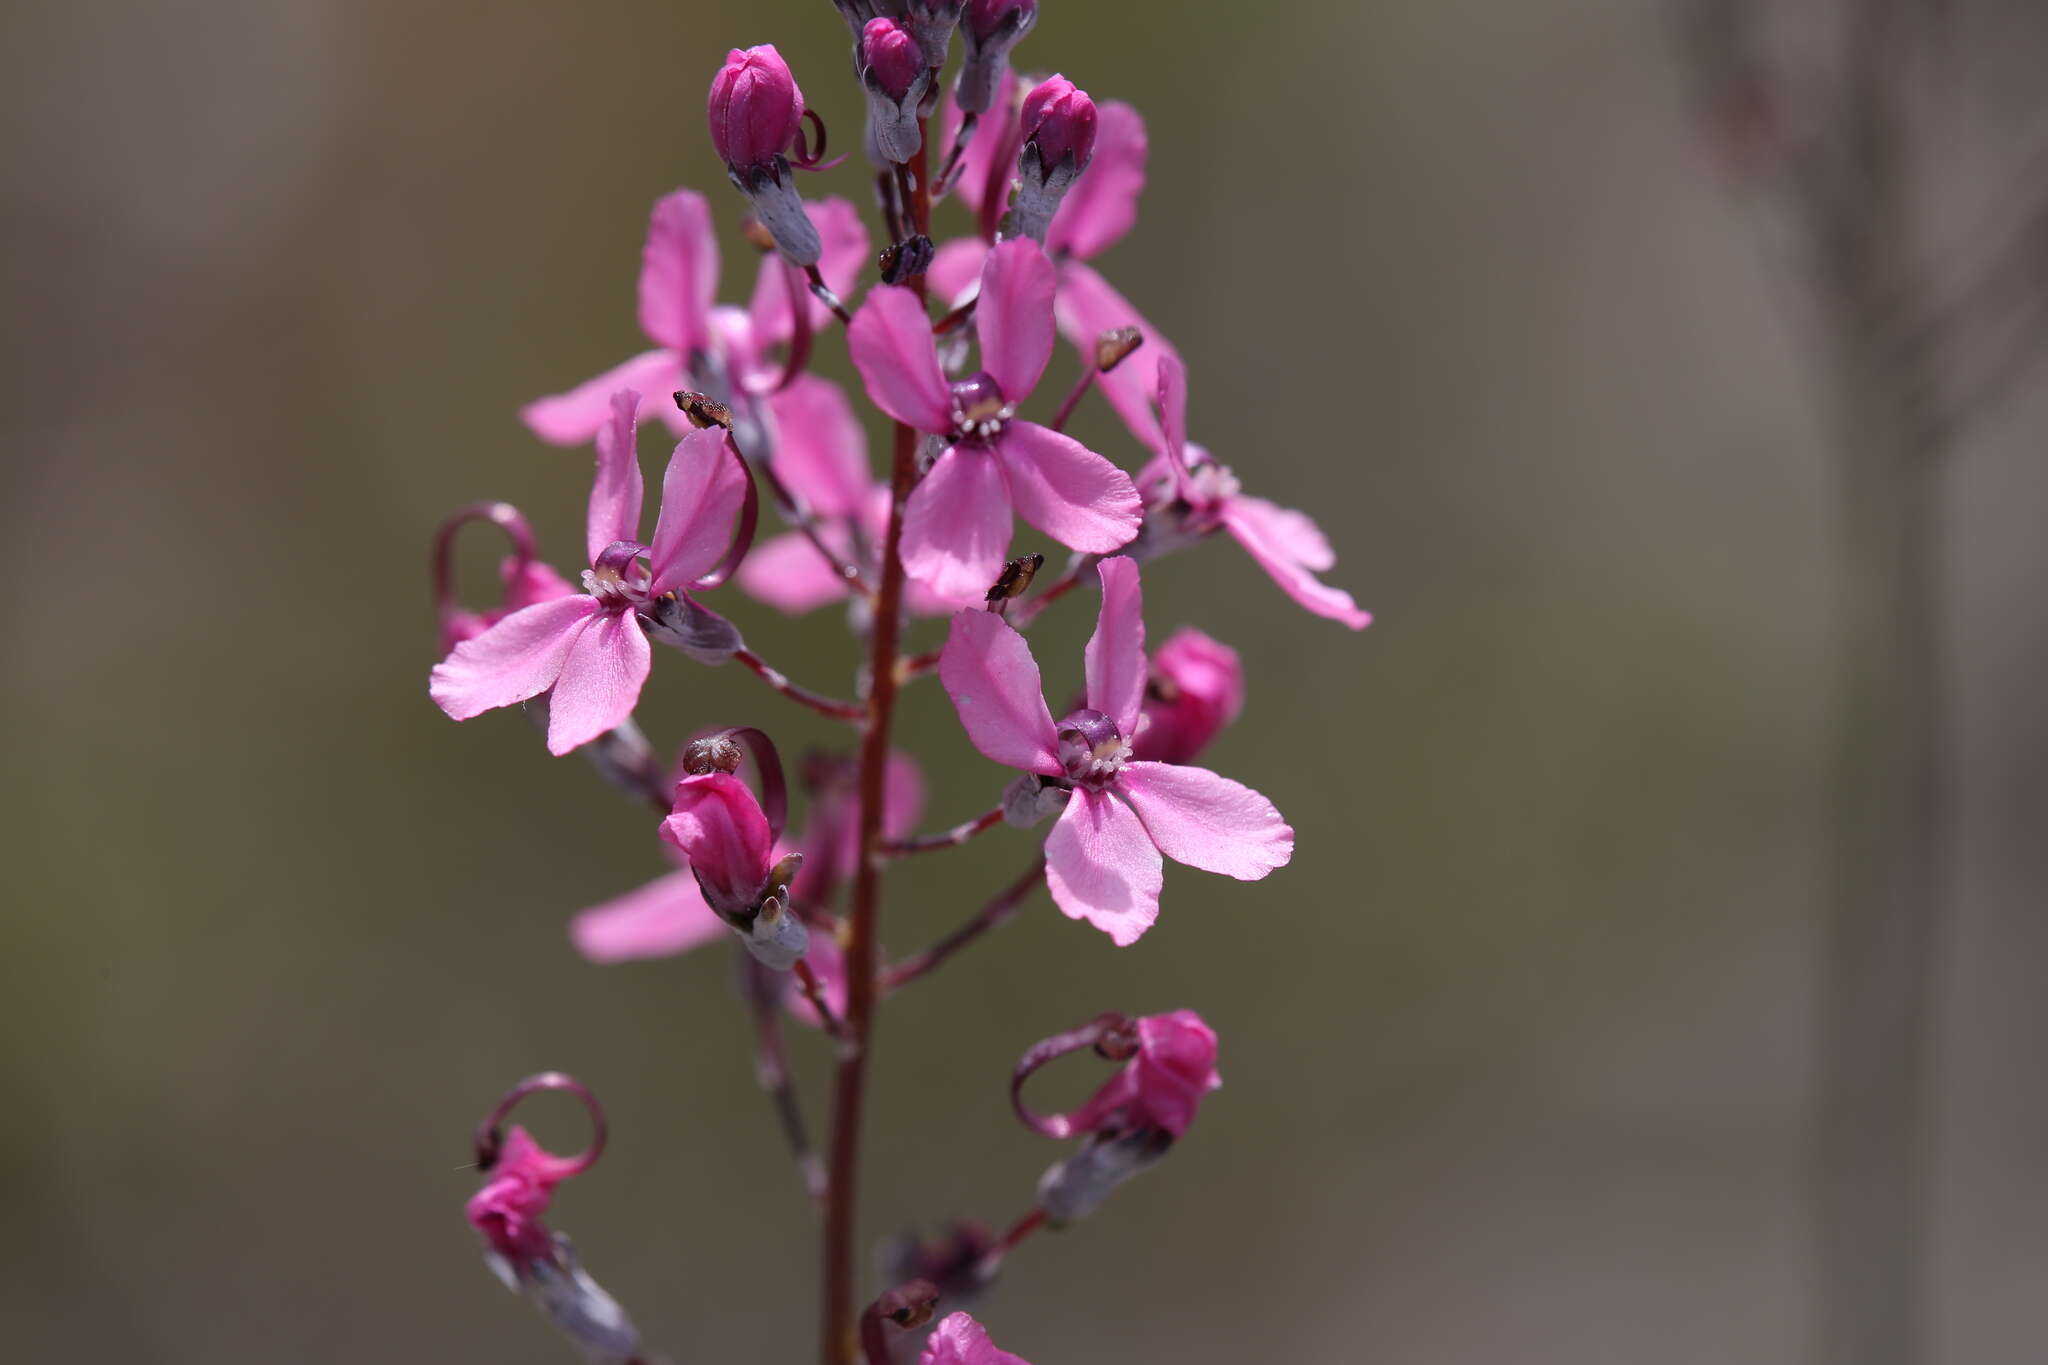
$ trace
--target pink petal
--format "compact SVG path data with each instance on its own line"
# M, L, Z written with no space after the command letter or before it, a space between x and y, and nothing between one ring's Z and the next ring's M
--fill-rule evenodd
M1156 363L1158 409L1162 431L1162 454L1153 461L1155 465L1164 460L1176 491L1181 497L1194 501L1188 465L1186 430L1186 405L1187 389L1185 368L1178 356L1169 352L1158 356Z
M1056 308L1059 329L1080 351L1085 362L1092 357L1101 332L1125 326L1136 326L1146 338L1140 351L1097 381L1102 394L1141 443L1156 451L1162 449L1162 433L1152 406L1156 390L1156 358L1163 355L1178 355L1170 342L1092 268L1073 260L1063 264Z
M491 709L519 704L554 687L569 651L599 608L593 599L580 594L541 602L508 615L476 637L463 641L431 672L430 697L454 720L466 720Z
M639 412L658 411L661 405L673 407L671 394L686 386L676 353L665 350L646 351L562 394L545 397L530 403L520 411L520 417L537 437L552 444L568 446L588 443L611 418L611 396L624 388L640 393Z
M801 615L828 603L844 599L849 591L846 583L803 534L798 532L788 532L754 544L734 577L745 592L789 615Z
M869 232L858 211L846 199L835 197L805 204L821 240L820 274L828 286L850 306L859 275L871 257ZM790 268L775 254L764 255L749 308L756 346L763 348L789 340L792 333L793 312L789 304ZM808 306L812 331L822 331L833 324L830 309L812 294L800 271L794 280Z
M743 502L748 478L729 448L725 431L716 427L689 432L675 447L664 476L660 511L648 556L651 572L649 591L655 597L690 583L720 562L731 542L733 524Z
M815 513L830 517L855 516L862 510L872 485L865 433L842 388L830 381L808 373L771 395L768 402L775 421L776 440L772 464L784 484Z
M1136 811L1159 850L1185 865L1243 880L1258 880L1289 861L1293 848L1293 832L1269 800L1249 788L1206 769L1142 761L1129 762L1116 780L1116 788Z
M1348 592L1323 584L1295 556L1296 544L1275 541L1276 528L1262 521L1256 514L1248 517L1241 514L1240 499L1230 499L1221 514L1225 526L1252 557L1292 599L1315 614L1338 621L1357 631L1372 623L1372 614L1358 608Z
M1093 155L1087 170L1068 192L1047 233L1047 249L1056 255L1066 254L1084 260L1094 257L1127 234L1137 219L1139 197L1145 184L1147 138L1143 118L1129 104L1113 101L1098 105L1098 123Z
M939 247L926 277L928 288L934 298L949 309L959 306L967 296L978 290L982 270L988 255L988 246L975 236L955 239Z
M686 869L659 878L635 890L579 912L570 923L569 933L574 946L586 960L600 964L673 956L723 936L726 928L705 902L694 875Z
M1261 539L1274 546L1284 548L1288 557L1308 570L1319 573L1329 571L1336 562L1335 552L1327 538L1311 517L1297 510L1283 508L1265 499L1239 494L1231 500L1229 515L1255 527Z
M947 449L911 494L906 504L901 553L906 572L948 598L965 601L980 599L1002 569L1012 525L1010 497L1001 466L987 450L956 445Z
M550 700L548 743L549 751L559 757L621 725L633 712L651 666L650 646L635 613L605 612L594 618L575 642L564 660Z
M1020 1357L995 1347L986 1332L975 1319L965 1312L955 1312L942 1320L934 1327L917 1365L1031 1365Z
M939 367L929 317L922 301L909 289L899 286L880 286L872 290L848 329L848 347L872 400L893 418L927 432L942 434L952 430L950 391Z
M1023 637L997 615L971 607L954 615L940 661L940 677L974 746L989 759L1004 766L1049 775L1061 775L1054 724L1043 697L1039 670Z
M701 194L680 189L657 201L650 216L638 288L639 323L648 337L682 357L708 346L709 336L707 317L715 296L720 265L718 248L708 203Z
M1142 504L1135 486L1126 473L1070 437L1033 423L1012 420L995 439L993 450L1001 463L1016 510L1027 521L1070 548L1092 553L1108 553L1133 540L1142 522Z
M1170 763L1191 762L1223 728L1235 720L1243 707L1244 675L1238 652L1193 628L1184 626L1153 654L1153 671L1166 685L1144 699L1142 723L1131 744L1134 757Z
M1070 918L1083 919L1109 935L1118 946L1128 946L1145 933L1156 920L1163 878L1161 853L1132 809L1106 792L1076 788L1046 842L1048 886L1057 905Z
M1038 244L1026 237L1001 242L990 250L983 268L976 320L983 370L994 378L1006 401L1019 404L1035 389L1049 361L1055 342L1053 307L1058 275Z
M596 437L596 469L588 506L587 545L590 563L595 564L605 549L616 541L637 541L644 485L637 455L637 425L634 417L639 405L638 395L627 389L611 395L611 418Z
M731 909L745 908L758 895L769 871L773 853L772 832L753 792L738 777L715 772L683 779L675 788L671 814L662 824L661 837L684 852L710 903L717 908L721 897Z
M1139 569L1135 561L1123 555L1103 560L1098 567L1102 593L1097 626L1085 649L1086 700L1088 707L1111 717L1127 740L1137 732L1148 675Z

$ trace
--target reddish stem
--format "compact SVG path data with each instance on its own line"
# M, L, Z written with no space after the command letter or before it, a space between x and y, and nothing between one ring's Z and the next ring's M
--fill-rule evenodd
M920 952L889 967L883 973L882 985L885 992L891 992L931 972L956 952L1007 921L1027 897L1043 882L1044 862L1040 859L1034 861L1024 874L984 905L973 918Z
M899 840L884 842L883 851L889 855L898 856L939 850L958 846L1000 823L1003 818L1003 808L999 805L970 820L938 833Z
M867 718L870 710L860 704L829 697L795 683L778 670L769 665L750 649L742 648L734 653L732 657L760 677L776 691L820 714L838 719L855 721Z
M1095 365L1089 364L1083 371L1077 382L1066 396L1049 425L1050 429L1057 432L1063 431L1068 421L1082 399L1094 384L1100 372Z

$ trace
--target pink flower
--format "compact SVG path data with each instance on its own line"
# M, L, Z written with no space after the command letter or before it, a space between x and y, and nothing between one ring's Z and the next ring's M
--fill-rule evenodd
M638 317L643 332L655 346L563 393L537 399L521 410L521 418L538 438L555 444L572 445L590 440L609 421L611 395L626 388L640 395L639 413L656 412L679 437L692 429L670 399L678 389L723 390L728 384L779 407L781 370L771 352L789 341L795 324L788 266L778 255L763 256L749 308L714 307L721 262L707 202L700 194L680 189L657 201L650 217L638 285ZM821 237L820 270L828 285L843 296L850 292L869 255L869 237L857 211L845 199L831 198L809 206ZM824 326L832 316L824 304L799 285L797 293L813 330Z
M1193 1010L1180 1010L1164 1015L1142 1017L1135 1022L1136 1050L1120 1071L1067 1119L1073 1132L1119 1132L1142 1128L1162 1130L1178 1140L1191 1124L1201 1097L1222 1084L1215 1067L1217 1036Z
M1020 1357L995 1347L980 1324L966 1312L956 1312L941 1320L933 1329L923 1354L919 1358L919 1365L1030 1365Z
M1237 651L1190 627L1181 629L1154 653L1139 730L1132 742L1133 757L1170 763L1186 763L1198 756L1219 731L1236 719L1243 705L1244 677Z
M1024 639L998 615L969 609L956 614L941 659L940 676L974 745L988 758L1069 788L1072 792L1046 844L1048 885L1061 911L1105 931L1120 946L1135 942L1157 918L1163 855L1193 867L1245 880L1259 880L1291 858L1294 833L1267 799L1248 788L1203 769L1134 759L1125 736L1137 733L1147 675L1138 567L1126 557L1114 557L1099 565L1103 596L1097 628L1086 649L1086 706L1055 725L1043 699L1038 668Z
M495 1163L489 1169L487 1182L468 1203L465 1214L493 1252L513 1263L550 1256L553 1240L542 1221L558 1184L582 1170L581 1160L555 1156L541 1147L522 1126L514 1126L507 1133Z
M1149 504L1170 516L1179 535L1207 535L1220 527L1228 531L1286 594L1311 612L1358 630L1371 624L1371 614L1358 608L1348 593L1322 583L1315 575L1332 567L1336 557L1326 537L1309 516L1242 493L1238 479L1201 449L1186 443L1186 371L1177 357L1163 355L1157 364L1158 398L1164 436L1162 453L1140 476L1146 485Z
M1112 247L1133 228L1145 180L1148 145L1144 120L1131 105L1113 101L1097 105L1097 126L1089 169L1068 190L1047 230L1046 249L1058 266L1059 280L1055 309L1059 330L1089 364L1102 332L1135 326L1144 335L1143 356L1176 355L1171 343L1088 262ZM977 126L964 160L958 188L962 199L978 210L992 185L999 192L1009 184L1010 165L1021 146L1022 130L1014 116L983 119ZM1137 438L1156 452L1163 446L1162 434L1152 405L1151 365L1127 362L1099 377L1101 393ZM942 245L927 276L931 289L940 299L957 304L975 285L987 248L979 239L961 239ZM995 107L1012 110L1015 77L1006 72ZM958 110L948 107L949 128L958 121Z
M597 469L589 504L587 541L592 567L583 574L585 593L547 600L511 613L483 633L461 643L432 671L429 695L458 722L550 692L549 752L562 755L618 726L630 716L652 665L641 612L660 609L661 599L715 582L720 562L744 553L751 534L752 483L720 429L694 432L675 447L664 478L661 508L651 547L637 543L643 484L635 455L635 394L615 394L612 420L597 442Z
M661 836L684 854L706 904L741 936L741 941L756 958L776 971L788 971L810 946L807 927L790 907L789 885L802 861L801 855L776 856L776 832L750 787L730 773L714 771L684 778L675 788L672 811L661 827Z
M1063 434L1013 416L1042 376L1053 346L1054 268L1035 243L1015 239L991 249L983 271L977 323L983 369L970 379L948 386L938 362L923 301L906 288L875 288L849 330L850 352L875 403L898 420L951 442L908 499L903 532L903 560L908 572L954 600L968 600L983 593L1003 566L1014 510L1051 537L1077 550L1103 554L1125 544L1135 534L1138 503L1134 487L1124 472Z
M796 139L804 115L805 103L789 68L773 45L761 45L747 50L732 49L709 89L708 112L711 139L719 157L736 171L773 163Z

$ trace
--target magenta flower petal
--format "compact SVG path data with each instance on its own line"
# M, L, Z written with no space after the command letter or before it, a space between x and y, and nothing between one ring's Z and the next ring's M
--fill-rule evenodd
M768 398L777 434L772 466L785 485L814 512L825 517L849 517L861 514L872 486L865 432L840 385L806 373Z
M726 432L716 427L689 432L675 447L664 476L660 511L648 555L651 575L648 593L656 597L689 584L719 563L731 542L734 521L744 500L748 477L728 447Z
M1078 348L1085 360L1093 356L1101 332L1127 326L1139 328L1145 339L1140 355L1101 376L1097 386L1134 436L1155 452L1162 447L1161 431L1153 408L1156 374L1155 364L1143 358L1177 353L1168 340L1091 267L1071 260L1061 267L1061 281L1056 307L1059 330Z
M956 445L946 450L910 495L905 508L901 553L906 572L950 600L970 601L981 597L1001 570L1010 539L1012 523L1010 496L1003 470L987 450Z
M579 594L538 603L504 617L478 636L461 642L430 674L430 696L453 720L466 720L491 709L515 705L535 697L555 685L571 649L600 608L592 598Z
M1284 547L1289 558L1312 572L1321 573L1334 567L1336 560L1334 549L1318 525L1307 514L1280 506L1268 500L1241 494L1232 497L1227 514L1254 527L1261 538L1271 544Z
M1043 697L1039 670L1023 637L995 614L970 608L954 615L940 661L940 677L974 746L992 761L1008 767L1054 776L1062 773L1054 724Z
M1252 789L1205 769L1143 761L1128 762L1115 785L1136 812L1160 851L1185 865L1242 880L1259 880L1291 859L1294 833L1271 802Z
M753 792L739 778L720 772L683 778L676 786L671 814L662 824L662 837L684 852L709 904L728 913L750 908L763 889L773 860L773 834Z
M1124 555L1103 560L1098 567L1102 587L1097 627L1085 648L1086 706L1111 717L1127 739L1137 733L1148 676L1139 569L1137 563Z
M801 615L848 596L848 584L801 532L789 532L755 543L735 575L735 580L746 593L789 615Z
M1298 556L1297 545L1273 538L1285 530L1242 511L1239 498L1225 504L1222 514L1224 525L1258 564L1290 598L1317 615L1343 623L1356 631L1371 624L1372 614L1357 607L1349 593L1320 582ZM1300 548L1313 554L1313 544Z
M643 495L643 480L637 457L637 426L635 417L640 401L632 390L623 390L611 396L611 418L596 436L596 469L588 506L587 525L587 546L590 563L595 564L606 548L618 541L637 541Z
M939 247L926 276L927 284L932 295L948 308L956 306L970 293L978 290L981 274L988 255L988 247L979 238L967 237L952 240Z
M659 878L639 888L579 912L570 923L569 935L578 952L591 963L606 964L676 955L724 936L726 928L705 902L693 873L686 869Z
M771 163L791 145L800 130L805 104L789 68L772 44L730 51L710 87L707 109L711 137L717 153L729 166L741 169Z
M617 727L631 716L651 667L650 645L636 615L629 611L603 613L594 618L573 644L564 660L549 703L548 750L559 757Z
M900 286L881 286L873 289L848 328L848 347L872 400L893 418L930 433L945 434L952 430L950 391L939 366L929 316L922 301L910 290Z
M1046 841L1047 881L1053 900L1069 918L1082 919L1109 935L1118 946L1128 946L1144 934L1156 920L1163 877L1161 854L1133 809L1107 792L1076 787Z
M1154 653L1153 670L1163 685L1145 697L1143 721L1131 743L1134 758L1180 764L1194 760L1218 732L1234 720L1243 707L1244 675L1238 652L1195 629L1182 628Z
M659 405L670 404L673 391L687 387L676 354L665 349L645 351L564 393L538 399L521 409L520 418L537 437L552 444L567 446L589 442L611 417L611 396L624 388L640 393L640 411L659 410Z
M1193 1121L1202 1096L1222 1085L1216 1069L1217 1041L1214 1031L1192 1010L1179 1010L1168 1014L1141 1018L1135 1023L1139 1049L1133 1057L1082 1106L1067 1117L1075 1130L1087 1132L1120 1127L1161 1128L1177 1139L1183 1136Z
M1098 122L1093 154L1087 170L1066 194L1048 232L1047 248L1053 255L1070 255L1083 261L1099 254L1126 235L1137 220L1139 198L1144 186L1148 144L1144 120L1132 106L1119 101L1098 105Z
M1160 356L1156 362L1158 410L1162 436L1160 460L1164 461L1170 471L1176 494L1194 502L1187 454L1186 421L1187 385L1185 367L1177 355L1168 353Z
M992 447L1001 464L1016 511L1027 521L1070 548L1092 553L1108 553L1132 541L1142 522L1142 504L1135 486L1125 472L1068 436L1030 422L1012 420L995 439Z
M917 1365L1031 1365L1020 1357L995 1347L980 1324L966 1312L956 1312L942 1319L933 1329Z
M827 285L844 301L851 302L859 276L871 258L869 231L857 210L844 198L834 197L805 204L821 240L820 272ZM754 347L763 351L790 338L794 318L788 295L793 271L777 254L763 256L748 309ZM816 331L831 325L832 313L802 282L801 272L794 272L809 312L811 328Z
M643 331L651 339L682 357L709 345L709 320L721 264L709 206L702 194L680 189L657 201L651 213L638 288L638 318Z
M1020 404L1035 389L1051 357L1056 337L1053 310L1058 274L1036 242L1024 237L1000 242L989 251L983 268L976 320L983 369L995 380L1005 400Z

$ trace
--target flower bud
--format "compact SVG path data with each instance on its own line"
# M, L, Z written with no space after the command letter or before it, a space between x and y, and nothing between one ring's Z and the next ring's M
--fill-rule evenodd
M774 163L796 139L804 112L803 98L788 67L772 44L731 52L710 86L708 113L712 141L720 158L735 172Z
M919 126L919 105L930 88L931 74L911 33L892 19L878 16L863 27L857 48L857 62L868 99L867 143L872 159L879 165L903 164L914 158L922 145L922 132Z
M1178 1140L1191 1124L1202 1096L1222 1084L1215 1067L1217 1044L1216 1035L1193 1010L1180 1010L1164 1015L1143 1017L1136 1021L1136 1049L1119 1073L1068 1118L1074 1130L1100 1132L1155 1128Z
M1244 701L1244 676L1238 652L1193 628L1184 628L1171 637L1154 655L1137 735L1131 745L1134 759L1179 764L1191 763L1220 731L1238 716Z
M946 63L952 35L961 18L967 0L906 0L904 7L907 26L917 40L924 65L931 70L941 69Z
M716 770L686 778L677 784L671 814L661 827L662 838L685 853L707 904L735 932L754 957L773 970L787 971L803 956L809 944L807 928L789 907L789 883L803 859L796 853L774 862L774 831L750 788L736 777Z
M1026 141L1019 162L1019 181L1004 228L1004 236L1029 236L1043 245L1046 231L1066 192L1086 169L1093 153L1098 115L1092 98L1063 77L1056 74L1031 91L1023 104L1022 125Z
M955 103L964 113L983 114L991 108L1008 63L1009 52L1035 25L1038 9L1037 0L970 0L961 22L964 56L955 91Z

